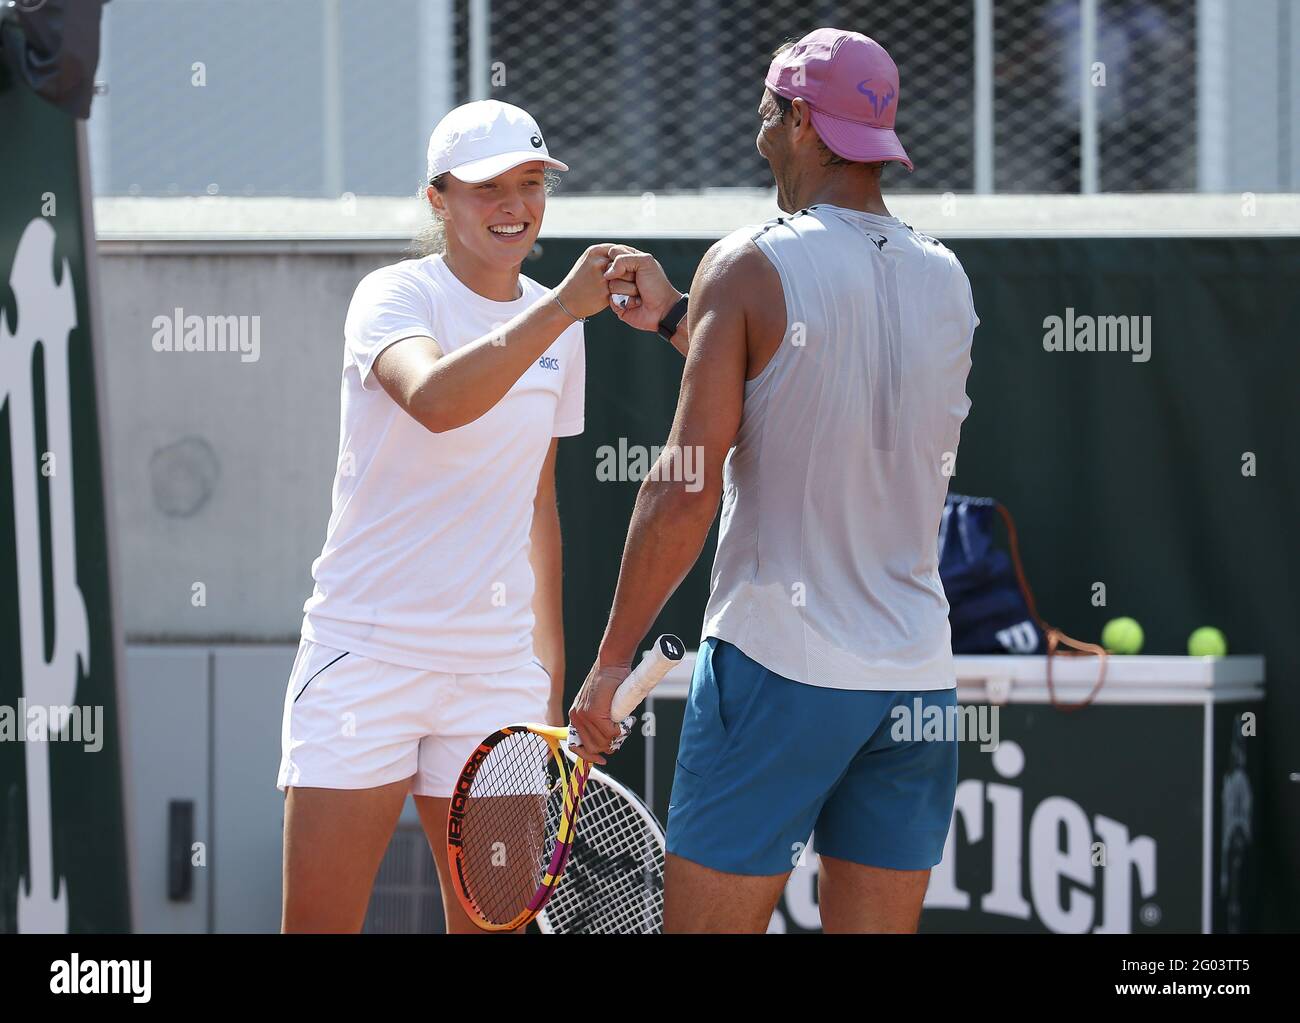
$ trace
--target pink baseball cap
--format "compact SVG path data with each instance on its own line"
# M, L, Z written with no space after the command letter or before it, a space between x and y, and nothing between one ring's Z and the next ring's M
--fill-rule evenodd
M802 98L812 109L812 124L825 145L843 159L860 162L900 161L910 170L914 168L894 130L899 90L898 68L882 45L863 34L823 27L813 31L773 59L765 79L768 89L788 99Z

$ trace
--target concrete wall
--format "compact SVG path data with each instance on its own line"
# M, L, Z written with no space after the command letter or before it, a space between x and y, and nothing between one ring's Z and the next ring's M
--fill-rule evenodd
M298 634L302 604L310 592L310 567L324 540L338 442L342 323L356 281L393 255L141 255L101 259L105 364L110 429L108 490L116 506L122 616L128 640L238 637L242 640L290 639ZM157 352L152 345L155 316L172 317L179 306L186 314L259 317L261 350L255 362L236 352ZM196 606L196 583L206 587L206 606Z

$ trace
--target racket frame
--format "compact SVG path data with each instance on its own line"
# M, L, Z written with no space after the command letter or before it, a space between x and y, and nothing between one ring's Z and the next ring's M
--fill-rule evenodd
M490 931L513 931L531 922L545 906L559 882L572 849L582 794L591 768L588 763L575 756L571 765L562 747L569 734L566 728L529 723L505 726L484 739L467 760L457 781L450 801L447 828L448 859L454 890L464 911L480 928ZM496 922L487 920L466 884L464 850L461 835L466 805L476 774L497 744L506 738L527 731L545 740L563 786L563 799L555 846L540 883L525 907L509 922Z
M595 767L590 767L587 780L589 784L594 780L606 786L627 803L628 807L645 823L652 838L666 855L666 838L663 826L650 808L635 791L615 777ZM544 934L568 933L552 925L545 905L537 916L536 920L539 930ZM571 752L566 752L566 756L574 760L578 760L577 756ZM556 890L561 886L557 883Z
M485 738L467 760L454 788L449 807L447 838L449 865L453 887L464 911L481 929L489 931L513 931L534 920L549 900L563 875L573 844L583 792L592 765L565 749L571 733L568 728L529 723L504 726ZM526 906L512 920L505 922L488 922L466 885L464 849L461 839L466 803L478 770L500 741L521 732L530 732L545 740L563 783L563 798L554 851L538 887ZM621 715L630 713L673 665L679 662L684 652L684 643L673 634L663 634L616 690L611 707ZM569 765L566 754L574 760Z

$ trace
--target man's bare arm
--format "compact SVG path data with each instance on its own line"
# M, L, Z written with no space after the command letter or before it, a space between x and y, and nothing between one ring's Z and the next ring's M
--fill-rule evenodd
M699 556L716 513L722 490L722 467L738 431L743 411L745 382L780 345L785 329L784 297L776 270L752 241L725 241L711 248L697 270L691 293L686 364L669 444L639 492L629 530L612 610L596 660L571 708L570 719L582 740L573 752L596 763L604 763L604 753L618 729L609 717L612 695L628 671L645 636L667 601ZM690 479L673 468L691 467Z
M668 280L662 267L653 255L624 245L614 245L608 252L615 258L605 272L611 293L626 296L625 306L610 302L615 315L626 324L641 330L656 332L659 324L682 295ZM685 357L688 353L690 335L687 316L680 320L670 343Z
M630 660L664 604L698 558L716 513L722 491L722 469L741 422L747 361L747 307L753 292L744 283L753 279L754 261L765 259L751 243L713 246L699 266L693 284L688 333L690 340L677 409L668 443L658 462L658 478L643 482L631 521L610 620L601 647L601 660Z

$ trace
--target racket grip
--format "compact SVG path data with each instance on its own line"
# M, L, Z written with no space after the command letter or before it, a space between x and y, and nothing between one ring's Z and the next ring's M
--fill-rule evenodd
M674 634L662 634L655 642L654 646L646 652L640 662L624 681L616 692L611 705L611 720L621 721L632 713L653 688L657 686L670 669L681 661L685 651L684 643Z

